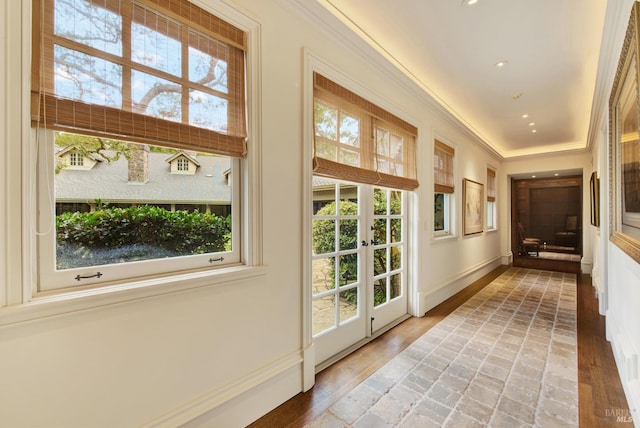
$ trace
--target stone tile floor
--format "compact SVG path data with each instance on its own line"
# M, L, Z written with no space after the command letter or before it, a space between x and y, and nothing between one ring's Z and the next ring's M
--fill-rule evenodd
M574 274L511 268L456 310L392 360L313 420L307 427L515 427L578 427L576 304L576 278Z

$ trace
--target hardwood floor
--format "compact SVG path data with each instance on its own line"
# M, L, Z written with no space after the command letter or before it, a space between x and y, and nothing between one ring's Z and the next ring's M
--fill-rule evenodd
M474 283L427 313L424 317L408 319L388 332L331 366L317 374L315 386L311 390L297 395L250 425L251 428L266 427L302 427L369 376L463 303L506 270L508 266L502 266ZM581 427L606 427L616 425L615 411L626 412L628 407L618 375L610 345L605 339L604 318L598 314L598 306L589 275L578 275L578 350L579 414Z

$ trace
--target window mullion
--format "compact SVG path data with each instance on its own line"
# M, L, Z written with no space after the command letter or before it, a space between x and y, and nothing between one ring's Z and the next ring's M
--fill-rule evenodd
M132 61L132 24L133 20L131 2L121 2L122 12L122 18L123 22L122 29L123 56L121 60L122 64L122 109L126 111L132 111L133 106L132 99L132 69L131 65Z

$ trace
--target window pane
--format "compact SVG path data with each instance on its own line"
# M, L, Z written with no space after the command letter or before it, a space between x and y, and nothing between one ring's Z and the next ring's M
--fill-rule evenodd
M374 241L375 245L382 245L387 243L387 221L386 217L381 219L374 219Z
M357 186L352 185L340 184L340 192L341 214L358 215L358 190Z
M402 276L401 274L397 274L390 277L390 294L391 294L390 298L393 299L401 296L402 294Z
M388 302L387 289L387 278L385 277L374 281L374 307L382 304Z
M391 243L394 243L401 242L402 238L402 219L396 218L398 219L392 219L390 220L391 228Z
M341 114L340 131L340 143L348 145L354 147L360 147L359 137L360 133L359 126L359 120L352 116L343 113Z
M227 56L227 49L225 45L198 33L191 31L189 33L189 80L224 93L228 93L228 78L227 76L228 64L226 60Z
M392 271L396 270L401 269L402 265L401 266L402 260L402 247L400 246L392 246L391 248L390 246L391 258L391 266L390 270Z
M119 10L108 10L85 0L56 0L54 7L54 34L111 54L122 56L122 20ZM119 7L119 2L111 2L114 6Z
M335 295L330 295L319 298L313 300L313 316L312 331L313 335L317 334L323 331L335 326Z
M358 281L358 256L357 252L352 254L348 254L340 257L340 286L351 284Z
M333 141L337 141L337 120L338 114L337 109L330 107L323 103L316 101L314 104L314 114L315 132L316 136L322 137Z
M347 250L356 249L358 245L358 219L346 219L344 220L340 220L340 250Z
M179 152L165 147L147 146L70 134L58 133L56 139L56 167L55 182L56 214L56 268L60 270L110 264L114 264L231 251L231 227L232 187L227 182L225 174L231 167L231 158L201 153L190 153L188 158L176 156ZM178 170L178 159L198 164L194 174L173 174L172 170ZM76 165L82 164L83 168L66 168L75 161ZM175 169L166 165L176 161Z
M402 215L402 191L392 190L390 192L390 199L391 201L390 206L390 210L389 210L391 215Z
M378 275L383 274L387 272L387 248L374 249L374 275Z
M351 288L351 289L343 291L340 294L339 304L340 318L340 323L347 321L352 318L356 317L358 314L358 288Z
M434 196L434 231L441 231L445 230L445 195L442 193L436 193Z
M335 288L335 276L334 272L335 260L334 256L333 257L325 258L314 259L312 262L312 281L313 293L316 294Z
M189 98L189 123L195 126L216 131L226 132L228 120L228 100L199 91L191 90Z
M102 59L56 45L54 49L55 63L55 94L60 97L78 100L88 103L120 108L122 107L122 88L121 83L122 67L118 65Z
M336 241L335 220L315 219L313 222L313 254L321 254L336 252L335 239Z
M131 27L132 60L139 63L176 76L181 76L182 61L181 37L181 27L178 23L174 22L138 5L134 5L134 21Z
M381 189L374 189L374 215L387 215L387 195L385 190Z
M182 121L182 114L181 101L182 87L176 83L138 71L132 70L132 89L133 107L134 111L156 117L178 122Z

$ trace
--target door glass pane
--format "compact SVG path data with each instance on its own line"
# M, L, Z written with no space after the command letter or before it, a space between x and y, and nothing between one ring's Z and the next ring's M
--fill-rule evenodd
M386 191L382 189L374 189L374 215L387 215L387 202Z
M330 295L319 298L313 300L313 326L312 331L314 335L323 331L336 325L335 314L335 295Z
M391 219L390 222L391 227L391 231L390 235L391 243L394 243L401 242L402 238L402 219Z
M383 274L387 272L387 248L374 249L374 276Z
M314 259L312 262L312 280L313 294L317 294L335 288L334 270L335 258L331 257L327 258Z
M387 289L386 285L387 281L387 278L382 278L374 281L374 307L382 304L387 302L388 298L387 297Z
M401 274L395 274L397 275L392 275L390 278L390 299L394 299L401 296L402 294L402 278Z
M346 285L351 284L358 281L358 256L357 252L356 253L344 255L340 257L340 285Z
M340 195L339 195L341 206L341 214L358 215L358 189L356 185L352 185L340 184Z
M343 323L348 320L357 316L358 314L358 288L351 288L351 289L340 292L339 307L339 322Z
M402 214L402 191L392 190L390 193L390 206L389 213L392 215L398 215Z
M321 219L314 220L312 225L313 231L313 255L322 254L334 252L336 250L335 243L335 220Z
M346 220L340 220L340 250L345 250L356 249L358 244L358 219L348 219Z
M402 252L402 247L400 246L394 246L390 248L391 256L391 269L389 270L393 271L397 270L401 268Z
M375 245L382 245L387 243L387 220L383 218L384 219L374 219L374 241Z

